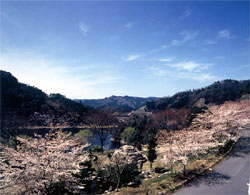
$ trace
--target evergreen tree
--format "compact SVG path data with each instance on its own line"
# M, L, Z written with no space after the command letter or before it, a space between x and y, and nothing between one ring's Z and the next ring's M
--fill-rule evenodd
M156 151L155 149L157 145L155 136L154 135L150 135L148 145L148 152L147 156L149 161L150 161L150 168L152 171L152 166L153 162L157 157Z

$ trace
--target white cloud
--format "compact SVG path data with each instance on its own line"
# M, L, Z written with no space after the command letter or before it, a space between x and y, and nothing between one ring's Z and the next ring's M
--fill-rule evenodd
M198 32L194 32L188 31L184 30L186 31L182 31L180 34L183 38L179 40L173 40L171 43L172 46L177 46L182 44L188 41L196 38L199 34Z
M161 47L154 49L153 49L149 51L144 53L145 55L158 52L163 50L169 47L171 45L162 45Z
M170 58L162 58L158 60L161 62L169 62L173 60Z
M173 68L177 68L178 70L182 70L190 72L200 72L200 71L208 68L208 66L212 65L210 64L206 64L200 63L193 61L182 61L184 62L180 62L173 64L168 64L166 65Z
M54 60L50 58L30 52L10 51L11 52L1 54L0 69L10 72L21 82L37 87L47 93L60 93L70 98L99 98L104 97L109 95L103 86L108 84L110 85L117 82L123 78L117 74L117 73L111 70L105 69L107 70L97 71L101 65L84 65L81 63L72 62L72 67L70 61L67 62L67 66L63 61Z
M217 42L208 40L207 42L206 40L204 44L207 45L212 45L217 44Z
M191 16L192 12L192 10L188 8L186 8L181 12L183 13L180 13L179 17L175 17L170 20L171 23L178 23L182 21L183 21L190 16Z
M157 77L162 77L167 75L170 73L168 71L161 68L160 67L150 66L151 67L147 67L143 70L150 72L150 74L151 74Z
M186 41L191 40L198 36L199 33L197 32L183 31L179 34L183 36L183 40Z
M200 73L202 74L193 73L181 72L177 74L177 77L181 79L185 79L194 80L201 82L212 81L216 80L217 78L216 76L212 75L209 73Z
M194 32L183 30L185 31L180 32L180 34L182 37L182 39L178 40L174 40L169 44L165 44L158 48L150 50L150 51L143 52L139 54L130 55L127 57L122 59L129 61L132 61L137 59L143 56L144 56L161 51L166 49L167 48L175 46L179 46L179 45L183 44L188 41L196 38L199 34L198 32Z
M217 77L206 71L211 64L198 63L193 61L188 61L186 62L179 62L174 64L170 64L169 63L167 67L160 66L154 66L146 67L145 70L146 71L150 73L150 75L152 75L158 78L164 77L168 77L180 79L186 79L193 80L201 82L209 81L213 81L217 79ZM170 67L173 69L166 68Z
M129 22L125 24L124 27L128 29L132 28L133 27L133 23L131 22Z
M217 37L219 38L223 38L230 39L234 37L232 36L230 31L226 29L224 29L222 30L217 33Z
M141 57L143 55L136 54L134 55L130 55L125 58L125 60L129 61L133 61Z
M87 36L88 35L89 27L90 26L87 26L84 22L80 22L79 24L79 28L82 34L82 35Z

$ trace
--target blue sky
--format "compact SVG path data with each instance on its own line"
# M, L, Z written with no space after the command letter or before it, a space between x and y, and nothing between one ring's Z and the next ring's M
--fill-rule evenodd
M35 86L48 93L58 92L70 98L101 98L113 95L150 96L168 96L180 91L206 86L216 81L229 78L238 80L249 79L250 74L249 55L249 1L237 1L233 2L225 1L127 1L89 1L85 2L73 1L1 1L0 17L1 21L1 52L0 69L10 72L22 82Z

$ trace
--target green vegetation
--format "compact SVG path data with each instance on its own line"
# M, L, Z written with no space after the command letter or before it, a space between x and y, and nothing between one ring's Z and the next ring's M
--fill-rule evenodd
M150 168L152 171L152 166L153 162L157 157L156 151L155 149L157 145L155 135L150 135L149 141L148 144L148 151L147 155L148 159L150 162Z
M106 174L105 176L108 180L111 183L115 183L116 185L119 181L118 187L120 187L122 185L127 184L131 182L134 182L134 185L136 185L140 184L140 177L137 176L141 173L139 171L136 163L127 163L129 164L125 164L125 166L121 169L123 169L121 173L120 174L120 179L118 176L118 172L117 165L107 165L105 168L104 174Z
M248 94L250 93L250 80L238 81L228 79L230 80L226 80L219 82L219 81L207 87L199 89L176 93L174 96L163 98L158 99L154 101L148 102L146 103L148 109L151 110L163 110L167 108L189 108L194 107L197 102L202 98L204 98L204 103L207 104L211 103L220 104L224 103L226 101L230 101L228 100L234 101L239 98L243 95Z
M129 141L133 139L131 138L134 133L135 129L136 128L130 127L129 127L125 128L125 129L121 135L121 138L128 143L132 142L131 141Z
M133 110L135 110L145 105L147 101L151 101L158 98L151 97L147 98L136 97L124 96L113 96L106 98L102 99L82 100L77 100L82 103L83 103L83 105L89 106L95 108L99 108L104 110L108 110L114 112L130 112Z
M93 146L89 149L92 153L97 153L101 152L101 147L97 145L95 145Z
M80 168L79 172L75 174L73 173L72 175L78 179L78 183L79 182L82 184L86 184L88 178L92 175L95 170L96 169L92 168L92 163L89 159L89 161L86 161L82 162L79 164L81 168Z
M54 182L48 183L50 184L44 183L44 188L43 188L40 190L42 193L43 194L49 195L58 194L64 195L65 194L69 195L72 194L69 189L66 188L66 183L64 179L61 179L61 180Z
M91 111L90 109L85 107L81 104L71 100L59 94L54 94L48 95L43 92L39 89L22 83L19 83L17 79L8 72L0 71L1 95L0 102L1 100L1 137L6 139L10 136L14 136L18 134L18 128L22 127L37 126L43 126L47 127L51 125L72 126L76 124L84 124L86 121L86 114Z
M103 111L92 110L59 94L52 94L48 95L38 89L18 82L16 78L9 73L1 71L1 92L2 136L6 138L5 143L17 152L16 149L19 143L16 138L18 128L24 126L63 126L88 125L96 129L100 134L100 146L92 146L88 151L85 161L80 163L80 168L77 173L72 173L78 184L87 187L83 191L87 193L91 193L91 186L95 181L98 193L102 193L110 187L114 190L124 186L138 186L134 188L124 188L120 192L139 193L154 193L159 192L170 193L177 189L186 180L204 173L231 149L235 142L232 137L238 135L238 131L232 131L228 133L232 136L225 143L225 139L229 136L222 131L210 135L222 145L210 152L206 147L207 154L201 154L198 150L195 155L185 152L185 143L181 147L181 142L186 135L181 135L179 144L174 140L170 140L168 147L171 147L175 143L179 151L184 150L183 154L179 155L185 162L179 159L170 161L174 154L172 150L164 153L166 159L170 160L167 168L162 164L163 152L158 154L156 152L157 141L161 139L167 143L166 140L169 136L164 137L164 133L174 130L182 129L196 122L194 119L198 114L210 112L206 106L208 103L220 104L228 100L236 100L245 94L249 94L249 80L245 81L240 81L226 80L222 82L217 82L210 86L200 89L178 93L171 97L163 98L147 103L147 108L153 111L151 115L139 116L133 116L128 123L119 124L117 119ZM110 126L118 126L118 130L114 133L113 137L117 141L123 141L127 144L137 147L148 158L148 162L138 169L138 165L134 162L128 161L127 156L123 156L118 153L116 157L114 151L104 151L104 143L110 133ZM65 188L67 180L62 178L45 184L42 190L44 194L52 194L56 192L63 194L70 194L70 189ZM80 131L71 137L81 141L78 146L91 142L95 139L92 131L85 129ZM142 179L141 170L148 171L150 167L152 178ZM211 127L208 123L201 127L210 131ZM127 111L130 109L127 105L122 105L122 111ZM25 140L32 143L32 138ZM66 149L58 150L59 154ZM170 169L172 173L165 173ZM112 102L106 106L114 105ZM192 138L190 144L194 144ZM153 164L156 170L153 172ZM228 125L227 129L233 128ZM197 139L196 144L201 140ZM135 103L135 107L140 104ZM48 158L48 163L52 160ZM14 167L20 167L18 164ZM128 97L124 99L132 99ZM193 148L189 149L193 152ZM54 164L58 164L59 160Z
M91 130L85 129L86 130L81 130L77 133L74 135L77 137L83 142L81 143L89 143L95 140L94 135L93 137L93 132Z
M203 174L208 171L213 166L224 156L220 154L214 154L214 152L209 152L205 155L202 155L201 158L193 157L190 158L186 166L186 175L184 175L182 169L183 169L182 164L183 163L178 162L173 164L173 173L161 174L163 173L153 173L152 178L145 180L144 179L139 187L128 187L121 189L122 190L118 193L119 195L126 194L156 194L160 192L164 193L165 194L170 194L172 193L181 187L185 181L190 179L196 176L199 176ZM157 158L157 161L161 160ZM144 169L146 168L145 166Z
M220 154L225 154L226 153L231 149L235 142L234 140L230 139L231 140L227 140L225 144L221 146L219 146L218 151Z

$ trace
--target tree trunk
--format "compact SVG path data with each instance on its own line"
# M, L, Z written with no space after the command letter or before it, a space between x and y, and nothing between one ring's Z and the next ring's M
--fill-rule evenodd
M186 176L186 166L187 165L183 164L183 175Z
M150 169L152 172L153 168L152 167L153 163L154 162L150 162Z
M116 191L118 191L120 184L120 177L118 177L117 186L116 187Z
M101 143L101 153L103 154L104 141L101 137L100 139Z
M172 163L170 167L171 173L173 173L173 167Z

